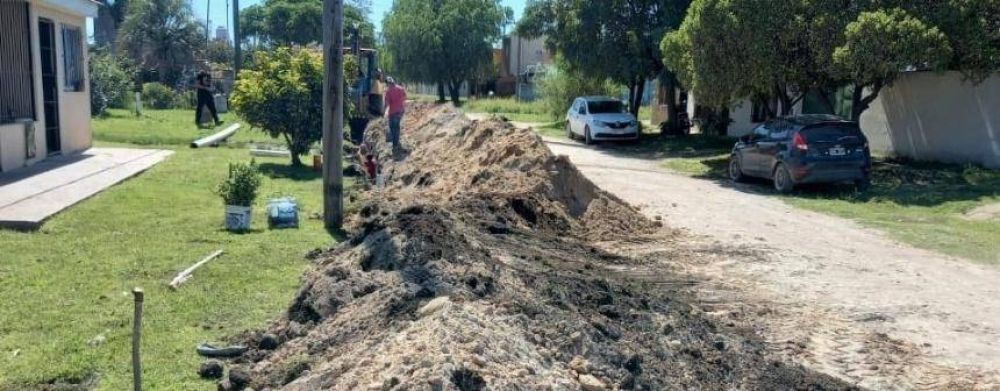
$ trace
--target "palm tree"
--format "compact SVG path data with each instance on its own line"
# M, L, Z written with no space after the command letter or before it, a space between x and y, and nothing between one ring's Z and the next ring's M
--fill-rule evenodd
M181 77L185 69L190 69L195 66L195 61L205 49L206 41L203 26L197 22L187 1L183 0L132 0L127 10L127 14L119 32L119 42L138 65L141 70L157 72L155 78L166 85L174 85Z

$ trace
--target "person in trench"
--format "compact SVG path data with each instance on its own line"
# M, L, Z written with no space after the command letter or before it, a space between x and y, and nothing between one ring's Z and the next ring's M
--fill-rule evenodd
M403 150L401 140L401 129L403 117L405 113L405 103L407 96L405 91L402 86L398 85L393 77L386 77L386 83L388 86L384 96L384 104L389 124L388 140L392 145L392 151L394 155L399 155Z

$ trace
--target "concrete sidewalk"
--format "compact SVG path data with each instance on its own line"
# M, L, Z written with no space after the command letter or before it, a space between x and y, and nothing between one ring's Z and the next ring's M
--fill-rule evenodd
M165 150L108 148L93 148L79 154L51 158L29 167L0 175L0 228L24 230L34 230L40 228L44 221L55 214L112 186L140 173L161 162L174 152Z

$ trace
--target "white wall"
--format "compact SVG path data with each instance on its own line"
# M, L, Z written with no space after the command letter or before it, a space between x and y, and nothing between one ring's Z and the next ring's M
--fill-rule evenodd
M508 61L508 69L515 75L519 75L527 70L528 66L540 64L546 65L550 65L553 59L548 53L545 47L544 38L529 39L525 39L515 34L510 34L510 51Z
M752 103L748 100L744 100L731 107L729 115L732 121L727 131L727 135L731 137L739 137L750 133L761 123L752 121Z
M959 72L950 72L941 74L930 72L911 72L903 75L894 85L883 90L878 98L862 116L861 125L875 152L918 159L958 163L975 163L994 168L1000 168L1000 76L993 76L977 86L965 81Z
M762 123L753 121L752 111L753 105L749 99L744 99L730 106L729 116L731 121L727 130L727 136L732 137L740 137L749 134L758 126ZM696 98L693 94L688 97L688 112L689 118L695 119ZM802 104L800 100L792 109L791 115L797 115L802 113Z
M24 131L24 126L18 122L13 124L8 124L0 125L0 171L8 171L19 168L24 166L25 162Z

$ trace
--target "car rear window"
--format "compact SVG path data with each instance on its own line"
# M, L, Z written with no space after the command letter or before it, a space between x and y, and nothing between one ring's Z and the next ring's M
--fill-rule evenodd
M615 101L591 101L587 103L588 105L588 109L589 113L594 114L619 113L624 112L624 106L621 102Z
M824 125L807 128L801 131L808 143L829 143L862 142L864 136L860 129L855 125L847 124L841 125Z

